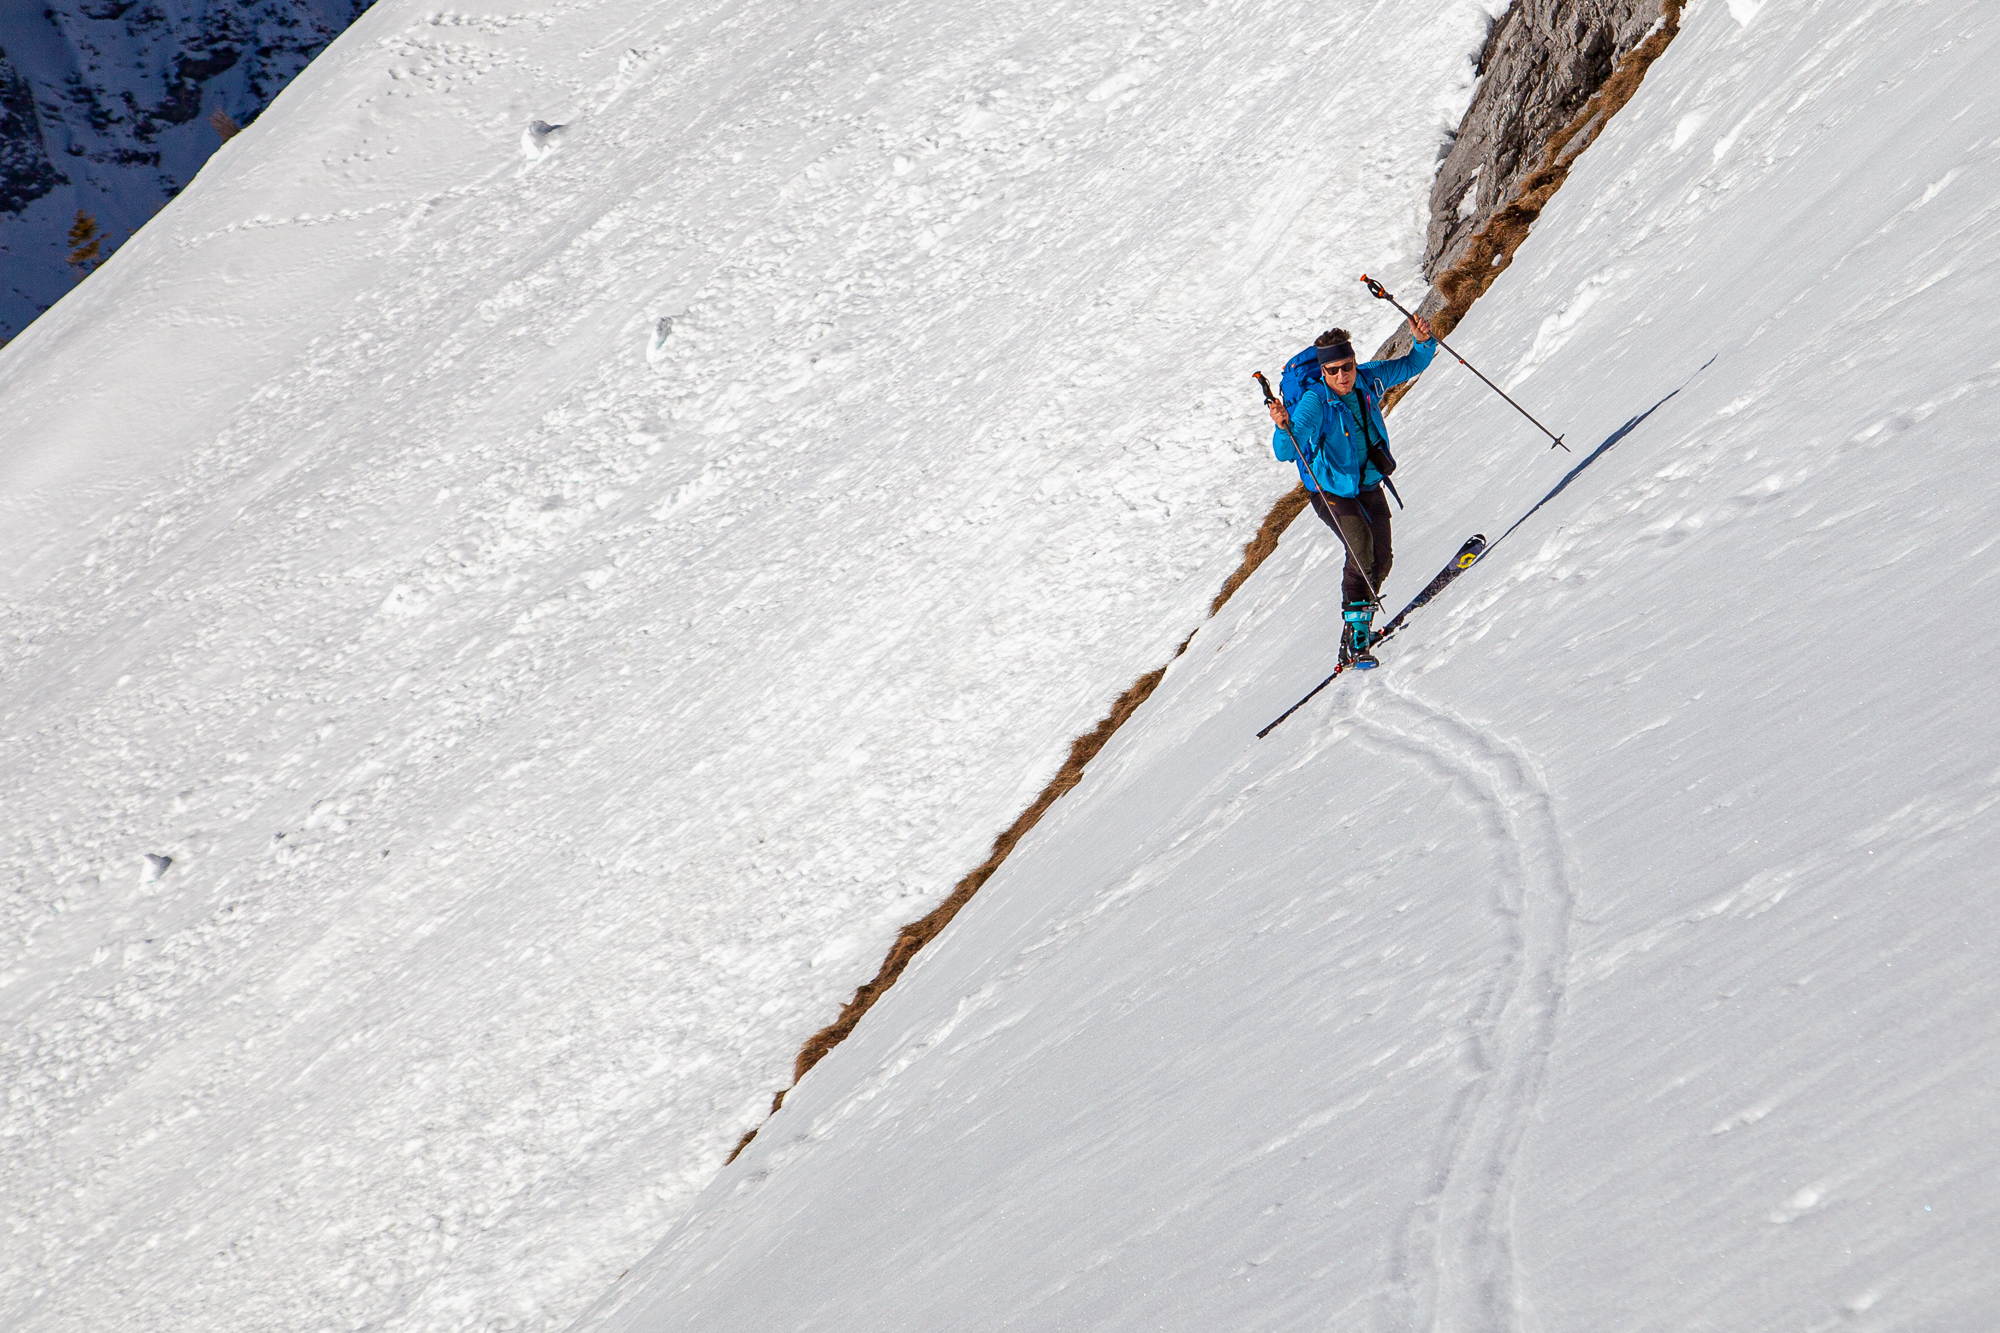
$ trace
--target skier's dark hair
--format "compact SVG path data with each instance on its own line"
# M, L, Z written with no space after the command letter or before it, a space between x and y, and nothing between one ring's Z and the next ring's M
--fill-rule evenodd
M1348 330L1335 328L1322 333L1315 341L1314 351L1320 365L1343 361L1355 355Z

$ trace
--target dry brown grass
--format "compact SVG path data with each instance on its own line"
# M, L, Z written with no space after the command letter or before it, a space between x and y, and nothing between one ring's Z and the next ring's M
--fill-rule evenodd
M859 988L834 1022L807 1041L795 1060L794 1083L847 1035L880 995L894 984L913 957L943 929L1001 865L1014 848L1057 801L1080 782L1086 765L1156 688L1165 674L1165 665L1135 680L1094 728L1073 741L1067 760L1030 806L996 840L986 861L959 881L951 895L933 911L903 927L874 979ZM1176 657L1186 650L1190 635L1176 652Z
M1524 179L1515 198L1493 216L1475 237L1470 250L1435 284L1448 303L1430 319L1440 335L1447 335L1505 267L1546 204L1567 177L1569 166L1635 93L1647 69L1676 35L1684 0L1665 0L1663 26L1632 50L1573 119L1553 135L1546 146L1541 167ZM1165 665L1135 680L1093 730L1075 740L1064 766L1020 817L997 839L987 860L960 881L950 896L933 911L902 928L874 978L857 990L835 1020L806 1041L795 1060L794 1083L846 1037L875 1001L895 983L914 956L935 938L987 881L1054 803L1080 782L1086 765L1157 687L1165 673ZM1309 502L1302 484L1281 498L1270 511L1210 606L1212 617L1276 548L1284 531ZM1412 384L1406 383L1385 395L1384 412L1390 411ZM730 1156L731 1163L757 1135L754 1129L745 1134ZM773 1114L782 1106L786 1093L774 1096ZM1184 652L1190 640L1184 640L1175 656Z
M1086 765L1155 690L1165 675L1165 665L1136 679L1119 697L1102 720L1089 732L1075 739L1065 762L1033 802L995 842L987 859L958 882L950 896L925 916L902 927L874 978L859 988L832 1023L810 1037L795 1058L794 1084L846 1037L881 995L894 985L915 955L939 934L996 871L1019 842L1060 798L1080 783ZM727 1160L732 1163L756 1136L755 1128L744 1135ZM772 1114L782 1106L786 1093L781 1090L773 1099ZM1176 649L1175 658L1185 652L1192 634ZM1246 561L1258 542L1246 546ZM1299 508L1305 503L1301 487Z

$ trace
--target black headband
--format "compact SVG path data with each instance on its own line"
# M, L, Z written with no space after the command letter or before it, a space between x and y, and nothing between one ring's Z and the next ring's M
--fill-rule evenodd
M1316 347L1317 358L1322 368L1330 362L1337 361L1356 356L1352 344L1347 342L1332 345Z

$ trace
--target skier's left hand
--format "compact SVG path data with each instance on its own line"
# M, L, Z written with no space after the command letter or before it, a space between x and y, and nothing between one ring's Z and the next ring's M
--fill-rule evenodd
M1412 316L1409 322L1413 335L1417 341L1430 341L1433 336L1431 327L1427 321L1419 316Z

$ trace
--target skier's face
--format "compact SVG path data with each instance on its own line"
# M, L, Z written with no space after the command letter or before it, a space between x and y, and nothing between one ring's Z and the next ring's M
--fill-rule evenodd
M1357 374L1357 361L1350 357L1337 362L1322 364L1322 375L1328 385L1337 393L1345 395L1352 392Z

